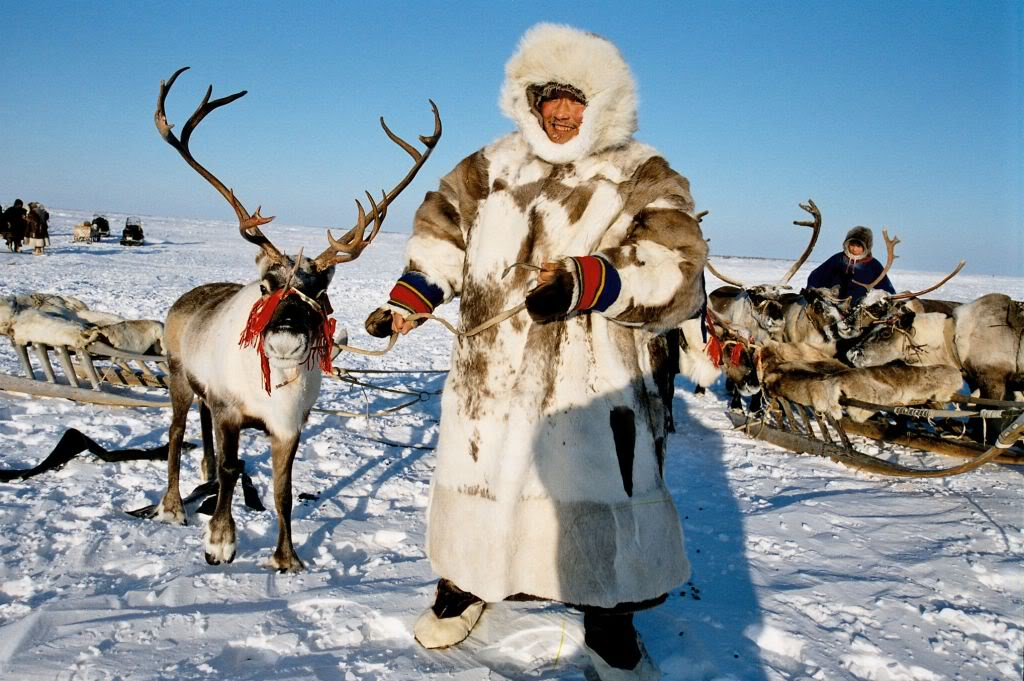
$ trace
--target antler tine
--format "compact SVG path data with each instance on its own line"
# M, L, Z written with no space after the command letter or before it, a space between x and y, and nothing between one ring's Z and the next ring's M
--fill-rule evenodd
M745 290L747 287L743 283L728 277L718 272L712 264L710 260L707 260L705 264L706 269L719 279L726 283Z
M358 212L357 225L339 239L335 239L328 228L327 234L330 247L314 260L315 266L320 269L353 260L373 241L380 229L387 212L387 207L385 203L377 204L370 192L365 192L371 206L371 215L373 215L374 225L368 238L363 238L366 226L367 214L360 201L355 200ZM382 201L387 195L382 191Z
M818 208L812 199L808 199L808 204L799 204L802 209L811 214L813 219L809 221L794 221L795 225L811 227L813 229L811 238L805 250L780 281L780 284L784 285L788 283L808 258L814 248L820 232L822 221L821 214Z
M191 135L205 117L214 110L231 103L247 94L245 90L211 101L212 85L209 86L201 102L182 128L180 139L172 131L173 125L167 121L165 109L166 96L180 74L190 68L186 66L179 69L166 81L161 80L157 108L154 114L154 121L159 132L166 142L176 149L183 159L224 197L232 207L239 221L240 234L244 239L261 247L268 256L278 263L287 260L262 232L259 227L273 220L274 216L262 217L259 207L252 215L248 212L234 194L233 190L227 187L214 175L193 157L188 146Z
M412 181L431 154L442 134L442 125L437 104L429 100L434 117L434 132L429 135L419 135L418 139L425 145L425 151L421 152L414 146L391 131L381 116L380 123L387 137L409 154L414 162L412 167L402 179L390 192L382 192L382 200L378 205L367 192L372 209L368 217L364 214L361 204L357 201L360 213L357 225L351 229L339 240L335 240L328 229L329 247L314 260L315 268L322 269L354 260L373 239L379 230L389 205ZM362 236L364 231L367 217L374 219L374 226L368 239L363 240Z
M887 259L886 264L882 271L875 280L867 284L854 280L857 284L864 287L869 290L874 289L886 276L892 265L897 257L894 252L896 244L900 243L900 239L895 236L890 239L886 229L883 228L883 237L886 244L887 252Z
M939 288L960 272L966 264L966 260L961 260L955 269L949 274L933 286L927 288L916 292L907 292L889 296L889 300L895 301L919 297L935 290Z

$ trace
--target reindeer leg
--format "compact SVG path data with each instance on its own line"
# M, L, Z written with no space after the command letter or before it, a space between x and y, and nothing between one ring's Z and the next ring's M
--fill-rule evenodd
M219 414L213 419L218 442L218 465L217 473L219 486L216 507L207 526L204 537L205 559L211 565L233 562L236 554L237 544L236 526L231 513L232 497L237 480L242 471L242 467L238 459L238 448L240 427L237 422L230 422Z
M989 371L987 372L979 372L975 377L976 386L979 390L980 397L987 399L1000 400L1004 399L1006 395L1007 376L1003 375L997 371ZM989 418L984 420L985 426L984 431L978 426L976 438L981 442L983 434L985 444L994 444L1001 430L1001 420L997 418Z
M296 572L305 568L293 549L291 529L292 489L291 471L299 440L299 434L295 433L283 438L272 435L272 460L275 503L278 516L279 532L277 546L267 566L283 572Z
M179 487L180 459L188 412L193 399L194 393L182 371L171 371L169 386L172 405L172 418L168 436L169 440L167 466L167 488L163 497L155 510L155 516L159 521L182 525L186 525L186 517Z
M201 470L202 478L204 482L212 480L216 474L216 452L213 439L212 416L210 408L205 401L200 401L200 415L202 435L203 451L203 458L201 466Z

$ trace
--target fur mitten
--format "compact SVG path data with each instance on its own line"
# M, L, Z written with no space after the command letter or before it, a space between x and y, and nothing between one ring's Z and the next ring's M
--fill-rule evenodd
M559 260L552 279L548 282L537 286L529 292L526 298L527 311L535 322L551 321L573 312L595 310L603 312L616 300L621 289L621 281L618 273L612 265L599 256L579 256Z

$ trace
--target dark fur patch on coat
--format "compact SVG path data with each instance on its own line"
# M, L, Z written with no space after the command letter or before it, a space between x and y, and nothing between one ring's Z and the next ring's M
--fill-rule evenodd
M461 250L465 250L465 241L459 228L460 222L460 216L458 211L448 198L439 192L428 192L423 202L418 209L414 218L417 225L418 234L450 243L455 247Z
M649 159L639 166L630 179L620 185L619 190L624 198L624 213L635 214L657 199L669 199L677 202L679 210L691 212L694 206L690 193L688 180L673 170L664 158L656 156Z
M636 437L636 427L633 410L626 407L614 407L610 413L610 423L624 489L628 497L632 497L633 485L632 472L635 453Z

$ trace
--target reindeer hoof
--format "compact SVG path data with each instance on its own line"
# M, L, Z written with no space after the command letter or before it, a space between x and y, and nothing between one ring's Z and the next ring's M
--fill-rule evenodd
M233 550L230 555L225 558L218 556L207 551L204 555L206 562L210 565L219 565L223 563L232 563L235 557L235 553Z
M289 558L283 558L276 553L271 558L266 565L267 568L274 569L281 573L296 573L304 570L305 567L301 560L293 553Z
M214 565L225 563L231 563L235 558L237 546L237 539L233 521L225 527L222 525L215 527L213 521L207 525L204 537L205 558L209 564Z
M176 508L172 506L166 506L163 499L154 509L152 517L161 522L179 525L187 525L187 520L183 509L180 505Z

